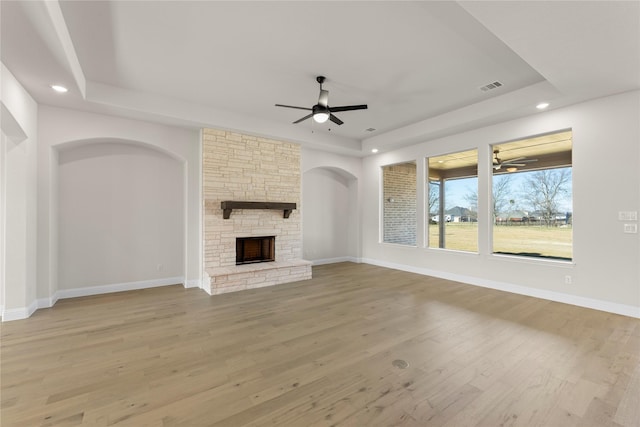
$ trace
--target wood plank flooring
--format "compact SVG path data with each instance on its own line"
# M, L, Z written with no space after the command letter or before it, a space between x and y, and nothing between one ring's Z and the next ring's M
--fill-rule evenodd
M313 267L313 280L211 297L200 290L175 286L58 301L54 308L38 311L28 320L2 323L1 364L1 426L278 426L449 426L640 427L640 320L363 264L346 263Z

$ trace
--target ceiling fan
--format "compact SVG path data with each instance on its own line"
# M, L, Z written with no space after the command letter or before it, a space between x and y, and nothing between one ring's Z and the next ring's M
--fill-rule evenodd
M274 106L306 110L311 111L311 113L293 122L294 125L312 117L318 123L324 123L329 120L338 125L342 125L344 122L338 118L332 113L355 110L367 109L368 105L356 105L333 107L328 106L328 90L323 90L322 86L326 78L323 76L317 76L316 79L320 86L320 92L317 104L310 108L278 104Z
M519 157L512 159L506 160L502 160L498 157L499 151L497 149L493 151L494 156L493 163L493 170L500 170L503 168L510 172L516 172L518 167L523 167L530 163L536 162L538 159L528 159L525 157Z

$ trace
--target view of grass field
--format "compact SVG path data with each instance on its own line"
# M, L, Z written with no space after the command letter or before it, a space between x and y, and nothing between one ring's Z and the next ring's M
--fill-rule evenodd
M456 223L453 222L445 224L445 247L449 249L476 252L478 251L478 247L477 243L478 239L478 231L477 222L465 223ZM429 223L429 247L434 248L439 248L439 227L437 223Z
M572 230L571 226L548 227L544 225L506 225L493 227L493 249L494 253L515 254L521 254L526 256L568 259L572 259ZM477 252L478 248L477 242L478 230L477 223L451 223L445 225L445 247L448 249ZM438 248L438 224L429 224L429 247Z

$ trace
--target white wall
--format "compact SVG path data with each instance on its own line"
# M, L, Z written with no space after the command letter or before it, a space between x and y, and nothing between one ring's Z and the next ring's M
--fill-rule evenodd
M360 188L359 176L361 169L361 159L302 148L302 188L303 254L304 258L318 264L348 260L358 261L360 257Z
M149 154L148 149L162 152L164 157L172 157L172 161L181 165L184 174L177 180L182 187L183 202L179 204L182 212L183 241L177 255L184 258L175 265L183 265L183 270L179 275L184 281L186 286L201 286L201 207L200 184L200 143L199 132L128 119L46 106L40 106L39 121L40 140L38 146L38 216L39 220L38 235L39 264L38 297L40 306L51 306L58 296L72 296L68 289L77 282L58 284L58 277L67 279L68 271L57 271L60 264L58 249L67 246L67 242L59 242L58 225L60 219L58 215L60 196L58 179L64 177L66 189L68 181L65 158L60 165L59 159L66 151L86 146L108 142L121 142L147 148L143 150L147 169L158 162L157 154ZM150 271L131 273L130 277L144 278L145 283L152 283L156 277L166 277L173 272L175 266L169 262L152 262L145 258L142 263L152 266L155 272ZM113 271L104 270L83 287L96 286L101 283L120 284L123 279L115 277ZM126 163L114 167L120 168L137 156L131 152L118 158ZM100 162L104 162L102 167L117 159L108 159L106 155ZM143 204L136 208L147 213L148 206ZM163 271L157 272L157 263L163 264ZM127 165L130 174L134 174L133 165ZM172 182L171 187L179 184ZM137 212L130 213L137 216Z
M184 230L183 223L184 178L183 163L153 148L117 142L83 144L59 151L58 159L58 289L73 289L161 279L181 283L184 272Z
M27 317L36 309L36 260L37 244L36 240L37 222L36 210L37 202L36 178L38 129L37 128L38 106L6 67L2 63L0 79L1 126L3 135L1 173L3 180L0 197L2 213L4 246L2 253L4 295L2 321Z
M6 216L6 164L5 160L6 154L6 147L8 143L8 137L0 130L0 317L1 319L5 304L5 274L6 270L5 263L5 250L6 240L5 236Z
M640 317L640 234L623 234L623 223L618 220L618 211L640 211L640 92L636 91L579 104L468 132L415 145L364 159L362 177L363 259L368 262L556 300ZM569 128L573 129L574 258L572 263L527 259L492 255L490 209L488 205L491 144ZM424 248L424 227L419 232L417 248L379 243L379 169L384 165L413 160L418 162L418 192L424 201L424 157L439 155L478 147L479 157L479 254ZM419 201L419 225L424 217L423 202ZM565 275L572 275L573 284L565 285Z

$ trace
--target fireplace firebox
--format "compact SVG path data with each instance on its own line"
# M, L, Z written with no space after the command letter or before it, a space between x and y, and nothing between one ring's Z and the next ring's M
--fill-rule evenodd
M254 263L275 261L275 236L262 236L260 237L248 237L236 238L236 265Z

